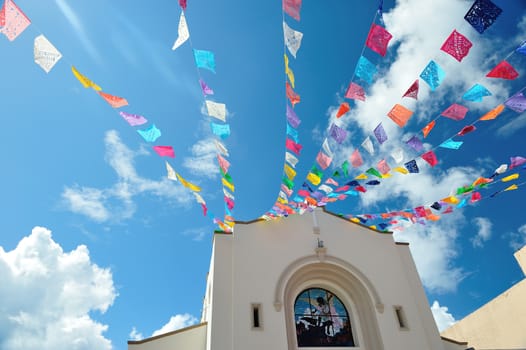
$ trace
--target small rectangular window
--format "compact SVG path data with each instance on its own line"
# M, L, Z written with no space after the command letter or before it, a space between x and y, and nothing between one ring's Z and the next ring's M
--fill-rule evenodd
M261 329L262 327L261 309L261 305L259 304L252 304L251 307L252 329Z
M396 319L398 323L400 330L407 330L409 329L406 317L403 309L402 306L394 306L394 308Z

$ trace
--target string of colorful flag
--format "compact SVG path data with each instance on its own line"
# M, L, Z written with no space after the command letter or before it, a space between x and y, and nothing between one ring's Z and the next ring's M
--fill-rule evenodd
M112 107L147 143L154 144L163 134L157 126L142 115L125 112L121 108L128 106L128 102L125 98L104 92L100 86L81 73L71 64L72 73L84 88L92 89ZM31 21L13 0L5 0L0 11L0 33L4 34L9 41L13 41L30 26ZM209 115L225 122L226 110L225 105L210 100L206 100L206 96L214 93L200 77L199 68L203 68L215 72L215 62L212 52L193 49L197 69L199 76L199 82L205 97L205 102ZM183 178L166 160L167 178L176 181L192 192L196 200L202 207L204 215L210 216L220 229L226 232L232 232L233 220L230 211L225 212L225 221L216 218L213 214L209 213L205 201L199 192L202 188ZM34 40L34 61L48 74L63 57L62 53L40 32ZM217 155L223 179L230 179L225 186L233 191L232 179L228 173L229 162L223 157L228 157L228 150L220 140L214 140L218 151ZM178 0L182 10L178 31L178 37L173 46L174 50L190 37L184 16L184 10L186 6L186 0ZM171 145L152 145L153 151L161 157L175 158L175 151ZM227 123L221 124L211 122L212 133L224 139L231 133ZM225 190L225 208L233 209L233 195Z
M205 106L209 117L214 118L210 122L211 133L215 136L214 140L216 151L216 155L221 176L225 213L223 222L212 215L214 222L224 232L232 233L235 223L232 212L235 205L235 199L234 194L235 188L232 177L229 172L231 164L228 160L229 152L223 141L230 136L230 125L226 122L227 114L226 104L212 100L211 96L215 96L214 90L207 84L202 75L200 69L203 69L215 73L215 57L213 52L205 50L196 50L191 39L189 29L185 15L186 7L186 0L178 0L182 10L180 16L178 28L178 36L171 50L175 50L188 41L194 54L196 65L196 69L202 93ZM199 203L203 206L204 214L207 215L206 203L200 198L196 197Z
M379 213L371 213L355 215L351 214L341 214L341 216L358 223L367 224L371 228L383 231L400 231L404 229L404 225L417 223L425 225L427 221L437 221L441 219L441 215L451 213L456 209L463 208L468 205L474 205L485 199L491 199L502 193L515 190L524 185L526 182L507 184L510 182L518 179L521 175L517 172L507 175L511 170L519 167L526 170L526 158L520 156L510 157L510 164L502 164L488 177L479 177L470 184L457 188L455 194L451 194L439 200L420 206ZM502 183L506 183L505 187L493 192L488 196L483 196L481 191L487 191L493 186ZM499 177L501 177L499 181L495 181Z
M481 33L491 25L501 11L490 2L480 0L475 2L464 18ZM452 56L460 62L467 53L472 44L455 29L440 49ZM391 35L383 28L373 22L366 42L367 46L384 57ZM434 90L444 75L432 60L420 77ZM266 220L277 216L287 215L297 212L297 208L294 203L287 205L283 202L287 199L280 193L282 201L278 201L271 211L263 216ZM401 105L396 105L388 115L391 119L401 127L405 126L412 112ZM373 77L371 65L363 55L363 51L354 74L371 83ZM475 85L463 97L468 100L476 101L487 95L488 90L479 85ZM317 158L317 163L325 170L330 163L329 156L331 152L326 139L321 147L326 154L320 151ZM352 81L345 96L365 101L365 91L358 85ZM313 199L310 195L314 192L307 183L303 183L310 191L300 190L298 194L306 196L302 203L315 206L326 204L319 198ZM373 168L366 172L379 177L386 177L389 168L385 160L381 160L378 164L380 172ZM394 169L404 174L419 172L415 160L405 163L405 168L398 167ZM319 185L323 173L314 167L306 178L314 185ZM403 96L417 99L418 91L418 78ZM387 136L380 124L373 132L381 145L386 140ZM420 156L432 166L436 165L436 156L430 151ZM480 120L487 120L494 119L501 111L501 106L484 115ZM336 140L345 133L332 124L330 132ZM348 103L342 103L336 117L341 116L350 110ZM356 166L356 162L363 163L357 149L351 157L351 162ZM445 148L451 148L460 144L448 139L440 145ZM373 154L372 143L369 138L361 145ZM499 64L488 76L499 76L503 64ZM326 195L331 194L332 189L325 184L319 187ZM335 198L328 198L332 201L345 198L347 194L340 194ZM462 136L472 129L468 127L461 130L458 134ZM399 162L403 159L403 153L398 152L398 156L392 157ZM379 184L379 180L372 180L366 184L375 185ZM380 16L381 22L382 4L381 1L377 12ZM517 104L518 96L506 102ZM365 188L357 185L356 189L360 192L365 192ZM365 174L361 174L355 180L368 178ZM343 163L343 172L347 173L346 163ZM414 139L408 144L417 145L417 141ZM337 185L336 181L328 179L333 185ZM323 196L322 192L318 193L318 197ZM294 199L301 205L299 198Z

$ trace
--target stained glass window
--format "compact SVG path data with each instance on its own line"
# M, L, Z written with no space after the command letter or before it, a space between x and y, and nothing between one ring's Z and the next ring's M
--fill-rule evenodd
M350 319L346 308L339 298L331 292L320 288L313 288L302 291L295 300L294 308L297 339L298 347L344 347L355 346L354 340L352 334Z

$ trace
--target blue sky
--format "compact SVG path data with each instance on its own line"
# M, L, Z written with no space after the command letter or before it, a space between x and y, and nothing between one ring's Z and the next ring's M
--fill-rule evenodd
M79 2L60 0L45 2L17 1L32 23L13 43L0 36L4 135L0 155L4 163L0 184L2 215L0 242L0 275L8 281L0 286L0 336L6 349L31 348L32 340L45 348L59 349L57 341L70 350L73 343L79 349L126 349L126 340L196 322L200 314L214 226L184 187L166 179L164 160L98 95L82 86L71 73L72 65L111 94L127 98L129 105L121 110L145 116L163 132L158 144L173 145L177 157L169 162L184 178L201 186L210 212L223 216L223 194L211 134L198 81L199 75L216 91L213 100L227 104L231 135L225 142L230 152L231 172L236 188L234 218L251 221L269 210L277 198L283 173L286 105L281 2L189 1L186 13L191 40L172 52L181 10L175 0L141 5L122 0ZM480 103L463 103L471 109L465 121L478 117L524 86L524 57L514 53L508 60L521 75L514 81L487 79L484 75L524 40L520 35L526 28L525 5L515 1L494 1L504 12L482 36L462 19L472 1L423 2L419 0L384 1L386 27L394 36L385 59L366 49L362 53L380 68L374 83L365 87L369 98L365 103L350 101L353 108L340 122L350 135L340 147L331 140L336 165L342 163L380 121L390 137L373 158L361 150L366 165L374 165L453 102L462 103L461 95L475 83L483 84L494 94ZM435 223L410 225L394 235L397 240L409 241L429 298L442 322L463 317L523 277L511 254L526 241L526 225L520 210L523 188L456 210ZM299 23L285 15L285 22L304 34L301 48L290 64L296 76L296 90L303 100L294 108L302 122L298 129L303 149L297 169L299 186L313 163L350 81L376 10L377 1L357 2L329 0L304 3ZM436 150L439 163L434 169L420 162L421 174L396 175L364 194L329 206L329 210L349 214L375 213L424 205L447 196L480 176L488 176L512 156L526 156L523 139L526 116L507 110L493 122L479 123L460 150ZM445 83L432 93L422 80L418 103L400 98L432 58L446 70ZM48 75L32 61L33 39L43 33L64 56ZM454 28L474 42L469 55L460 63L438 49ZM442 118L425 142L428 149L437 145L466 124ZM412 107L416 114L404 129L397 128L385 115L396 102ZM196 69L191 47L215 52L216 73ZM416 155L406 148L406 161ZM71 329L67 338L63 333L66 324Z

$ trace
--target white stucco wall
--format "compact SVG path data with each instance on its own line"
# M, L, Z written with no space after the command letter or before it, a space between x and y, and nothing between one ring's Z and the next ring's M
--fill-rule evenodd
M526 279L524 279L512 287L466 317L442 332L443 336L454 339L464 341L468 341L469 346L479 349L526 349ZM515 258L526 273L526 247L515 253Z
M391 235L375 232L317 209L317 218L320 234L313 234L313 220L310 214L295 216L267 222L263 221L236 225L235 235L216 234L214 240L213 270L210 276L214 282L211 291L209 314L209 350L224 349L288 349L285 307L276 312L274 305L277 285L286 268L299 261L320 263L315 252L318 238L322 240L327 250L327 265L333 261L345 260L361 273L367 277L385 308L381 314L374 306L371 311L379 327L383 349L444 349L431 314L430 309L407 246L395 244ZM262 328L258 330L251 329L251 306L254 302L261 305ZM394 305L402 306L408 322L408 330L400 330L394 311ZM366 349L359 333L354 335L360 343L355 349ZM360 331L359 321L353 325ZM366 287L372 295L371 285ZM285 304L294 301L282 300Z

